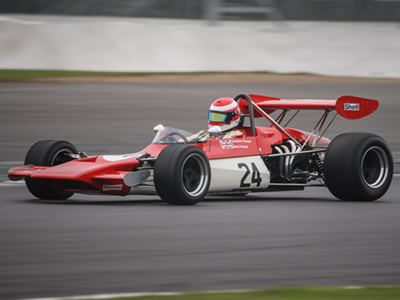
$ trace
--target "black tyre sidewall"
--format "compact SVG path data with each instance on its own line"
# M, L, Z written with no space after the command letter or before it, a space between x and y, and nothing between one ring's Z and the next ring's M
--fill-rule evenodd
M56 154L60 151L64 149L68 150L73 153L78 153L77 149L70 143L66 141L52 140L44 140L36 143L30 148L25 158L25 165L46 166L52 166L52 162ZM70 197L75 193L69 192L65 192L58 189L51 185L40 180L35 179L27 177L25 180L27 187L31 194L38 198L42 199L53 200L62 200Z
M211 176L210 167L208 159L204 152L198 147L190 145L172 145L165 148L159 155L155 164L154 177L155 186L158 194L164 202L175 205L192 205L201 201L208 192ZM197 156L201 156L206 164L208 175L208 179L206 183L206 187L201 194L194 196L191 195L186 192L181 176L182 168L187 158L194 154Z
M390 186L393 172L393 161L390 149L386 142L378 136L370 133L347 133L338 136L331 142L326 153L324 163L324 169L326 184L331 193L336 197L342 200L351 201L373 201L384 195ZM371 188L364 182L361 165L364 154L373 146L381 148L387 156L389 172L385 182L379 188Z
M163 149L160 153L155 164L154 175L154 180L155 186L157 193L161 198L165 202L171 204L179 204L179 201L172 195L177 193L175 174L174 170L178 167L175 164L175 162L178 158L179 152L175 151L180 145L172 145Z

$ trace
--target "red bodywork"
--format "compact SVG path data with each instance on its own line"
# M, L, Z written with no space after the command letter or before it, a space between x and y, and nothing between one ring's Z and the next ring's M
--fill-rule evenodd
M169 144L150 144L148 147L137 153L118 156L92 156L74 160L55 166L38 166L28 165L10 169L8 175L11 180L18 180L28 177L49 183L64 191L87 193L101 193L113 195L127 195L132 188L124 184L124 177L147 161L155 161L159 154ZM232 144L236 147L228 148L222 148L221 139L211 139L204 142L194 144L205 152L209 160L225 158L265 155L272 154L272 146L281 144L290 138L286 133L299 142L321 146L330 144L329 140L319 136L318 143L314 143L317 137L313 134L310 138L310 133L299 130L287 128L283 130L274 126L254 127L255 136L253 136L251 128L240 128L245 137L235 138ZM342 116L349 119L355 119L368 115L377 109L379 101L349 96L344 96L336 100L292 100L256 95L250 95L251 99L256 106L254 110L254 117L261 117L265 113L269 114L278 109L285 110L301 110L306 109L331 111L335 110ZM245 114L249 113L248 104L244 101L240 101L241 110Z

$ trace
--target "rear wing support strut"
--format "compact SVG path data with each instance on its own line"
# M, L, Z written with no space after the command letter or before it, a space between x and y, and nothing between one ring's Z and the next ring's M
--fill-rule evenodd
M321 131L329 113L330 113L330 110L325 110L325 112L320 121L319 121L314 129L315 130L321 121L321 124L316 135L317 135L317 138L314 140L313 145L314 146L319 142L327 130L331 125L335 119L338 114L336 113L331 120L322 133L320 135L320 131ZM311 134L310 135L311 137Z
M300 147L302 146L300 142L299 142L290 135L284 128L271 117L255 103L254 102L252 103L254 108L267 119L280 131L284 134L298 146Z

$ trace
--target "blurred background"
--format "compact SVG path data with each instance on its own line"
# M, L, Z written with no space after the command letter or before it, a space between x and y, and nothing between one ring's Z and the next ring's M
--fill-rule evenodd
M307 73L340 76L385 77L400 78L400 62L398 55L400 48L400 0L148 0L1 0L0 5L0 69L30 69L135 72L243 72L254 71L288 73Z
M100 77L52 78L29 80L0 80L0 181L6 180L6 172L11 166L21 164L30 146L39 140L52 139L67 140L90 155L131 153L142 150L153 138L153 127L160 123L194 132L206 128L208 110L212 101L220 97L251 93L286 98L335 99L346 94L380 100L380 107L374 114L356 121L337 118L326 135L329 139L343 132L373 132L385 138L400 162L399 102L400 88L400 0L70 0L0 0L0 75L8 70L46 70L144 72L207 72L203 74L176 74L172 76L121 76ZM324 189L311 189L304 193L290 192L247 197L247 201L226 199L209 201L195 207L172 208L162 204L158 198L106 198L78 194L69 202L35 201L23 185L0 184L0 238L0 299L25 299L106 293L246 289L286 286L346 286L391 285L400 283L399 196L399 179L397 174L388 195L376 203L339 203ZM321 114L314 112L302 113L290 126L311 132ZM308 76L303 73L355 77ZM290 75L268 74L264 72L295 73Z
M238 19L257 20L270 19L301 20L346 21L400 21L400 0L394 0L115 0L111 1L107 0L1 0L0 5L0 13L70 15L114 16L162 18L209 19L213 20L224 19Z
M206 112L213 98L245 92L256 92L278 97L309 98L336 98L346 93L379 99L383 105L379 111L382 115L374 114L379 120L366 120L375 127L375 131L389 140L395 151L399 149L399 132L395 130L388 131L389 124L398 123L397 87L400 76L400 0L111 0L0 0L0 70L44 70L142 72L256 72L251 77L212 77L204 75L199 85L166 87L165 82L178 82L183 79L164 79L149 87L139 82L135 85L128 80L125 91L118 85L103 87L103 84L87 86L73 84L65 90L65 85L36 87L37 101L56 99L53 103L76 103L88 96L86 117L94 105L102 107L112 98L114 107L117 101L126 101L122 106L129 114L128 121L112 118L115 126L120 121L119 130L129 136L143 136L139 146L148 144L149 132L136 129L134 134L128 125L134 112L141 119L143 109L133 112L125 107L147 101L160 101L159 107L168 96L170 105L189 108L199 104L199 110ZM59 129L53 133L54 125L49 126L43 123L51 113L28 112L23 116L26 123L30 115L41 121L40 128L33 134L22 137L21 130L13 121L16 117L13 107L17 102L10 99L23 99L28 103L23 107L51 107L45 104L33 101L32 85L6 90L4 85L0 91L0 101L2 105L0 136L11 138L0 151L4 160L21 160L27 147L37 139L60 135L70 139L87 140L88 130L94 130L90 135L96 137L97 127L85 126L85 131L80 130L83 125L74 123L79 130L71 133L60 120ZM392 82L365 82L354 85L354 80L342 79L324 86L318 81L300 85L304 77L266 79L257 72L298 73L385 79ZM204 126L203 115L196 112L188 116L178 113L174 116L161 113L157 117L159 123L174 120L175 126L188 126L193 132ZM125 134L117 138L112 130L106 137L115 141L89 150L100 153L118 150L123 152L126 147ZM351 130L368 130L361 121L350 125L359 127ZM149 130L155 125L152 117L147 120ZM347 124L337 128L338 132L349 129ZM136 96L139 89L143 89L143 94ZM193 83L198 79L184 79ZM147 85L155 79L148 78ZM63 109L67 119L70 114ZM194 103L188 105L189 97ZM31 91L23 93L23 88ZM14 147L17 140L20 146Z

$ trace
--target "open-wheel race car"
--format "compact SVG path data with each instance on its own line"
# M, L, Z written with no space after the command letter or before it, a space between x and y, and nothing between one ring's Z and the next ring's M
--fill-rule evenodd
M369 133L342 133L331 141L323 136L337 114L348 119L357 119L369 115L377 109L379 101L351 96L343 96L336 100L283 99L258 95L240 94L233 99L240 108L241 114L235 131L241 134L237 136L223 133L215 126L199 135L182 130L159 125L154 128L156 135L152 143L140 152L122 155L104 155L90 156L77 150L71 143L59 140L43 140L33 145L27 153L24 166L12 168L8 173L10 180L25 179L27 188L36 197L42 199L67 199L75 193L119 195L159 195L162 200L170 204L190 205L198 203L207 195L243 195L254 192L301 190L310 186L326 186L333 195L341 200L356 201L373 201L383 196L390 186L393 174L393 160L388 144L379 136ZM300 110L320 110L323 114L311 132L289 128L283 122L289 110L296 112ZM266 118L266 126L256 126L256 118ZM277 110L282 112L275 119L270 114ZM333 117L328 116L332 111L336 111Z

